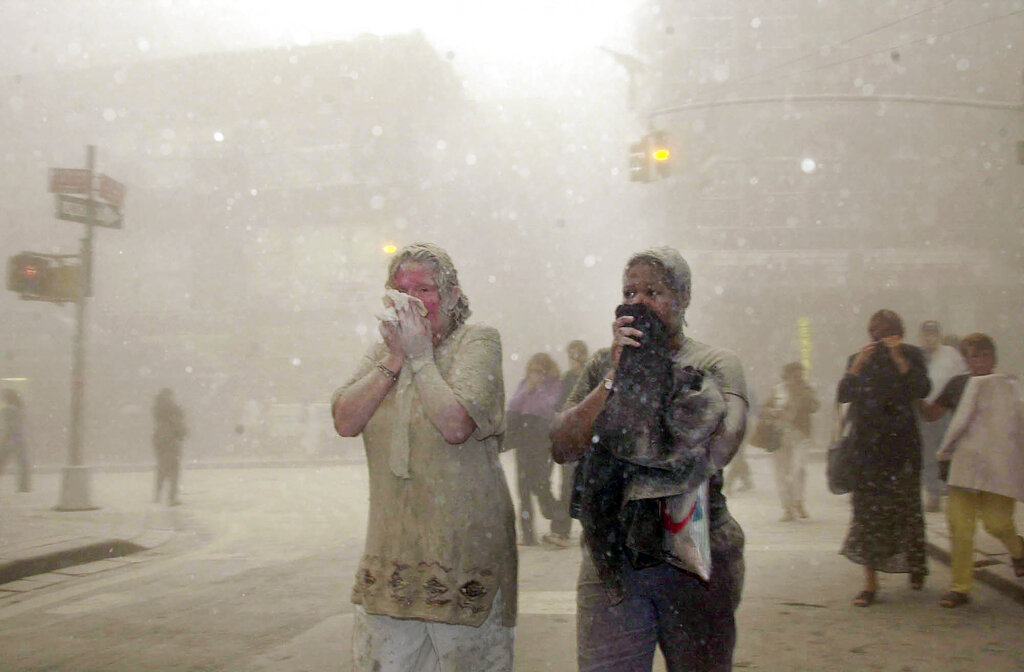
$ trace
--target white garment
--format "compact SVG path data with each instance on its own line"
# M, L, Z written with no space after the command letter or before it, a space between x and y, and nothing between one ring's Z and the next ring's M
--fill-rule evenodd
M393 289L387 289L382 299L385 310L381 313L376 315L377 319L383 322L391 322L395 323L399 322L399 317L398 313L403 310L412 309L422 316L427 316L427 309L420 299Z
M1024 387L1016 378L1002 374L991 374L984 376L972 376L968 382L937 455L939 461L952 459L948 484L953 486L995 493L1024 501Z
M354 672L512 672L515 627L502 626L502 597L500 589L495 596L494 603L486 620L478 627L368 614L362 606L357 605L354 619L352 648Z
M807 436L787 425L783 427L780 447L772 455L775 472L776 488L783 511L796 516L803 506L806 477L806 462L810 443Z

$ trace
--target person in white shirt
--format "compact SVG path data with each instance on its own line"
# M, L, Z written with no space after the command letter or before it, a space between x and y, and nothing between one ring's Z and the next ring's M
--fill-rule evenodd
M920 343L925 355L928 375L931 382L931 392L923 402L932 404L952 377L968 372L962 355L954 348L943 344L940 324L932 319L922 323L920 330ZM920 425L922 441L922 482L925 492L925 511L936 512L941 509L941 498L945 493L946 487L939 477L935 454L949 425L949 416L945 416L937 420L929 422L923 416Z

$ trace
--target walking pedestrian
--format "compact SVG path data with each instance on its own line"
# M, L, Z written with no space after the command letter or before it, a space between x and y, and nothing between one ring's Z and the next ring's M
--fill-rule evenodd
M24 429L24 411L22 399L16 390L6 387L3 391L3 399L4 405L0 411L0 426L2 430L0 437L0 474L2 474L9 459L13 456L16 462L18 470L17 483L17 492L22 493L30 492L31 482L31 469Z
M560 476L559 497L554 509L549 532L542 537L542 541L554 550L563 550L571 547L570 536L573 521L570 512L571 497L576 461L571 461L558 465ZM569 365L562 377L558 410L561 410L580 377L589 356L589 348L583 340L572 340L567 347L567 354Z
M342 437L362 435L369 473L369 517L365 545L352 593L355 612L353 644L354 669L359 672L411 672L441 670L512 670L517 568L513 504L499 459L504 423L504 390L500 334L489 326L466 323L471 311L450 256L437 245L417 242L398 251L390 263L386 283L386 309L379 327L384 341L371 346L350 379L332 395L333 426Z
M557 501L551 491L551 458L549 432L551 420L558 407L561 385L559 368L550 355L540 351L529 358L525 377L518 385L509 402L506 417L506 448L515 451L518 491L520 502L519 525L522 545L533 546L539 544L535 532L535 515L533 500L535 496L542 516L549 520L554 517Z
M980 516L985 530L1000 541L1008 550L1015 576L1024 578L1024 539L1018 534L1013 517L1016 499L1024 501L1024 450L1021 442L1024 435L1024 388L1016 378L993 372L997 362L995 342L987 334L975 333L963 338L962 347L970 372L952 378L932 403L924 405L922 413L926 418L938 418L952 411L952 419L937 455L939 470L947 475L949 485L946 513L951 538L952 580L949 589L940 599L940 606L952 608L968 603L973 578L976 519Z
M635 672L651 670L656 649L661 648L668 672L729 670L736 638L735 612L740 600L744 573L742 528L729 514L722 491L722 469L737 451L744 433L747 405L743 368L738 358L729 351L695 341L684 334L684 317L692 296L689 265L674 248L659 247L634 254L627 262L623 276L623 303L627 306L646 306L666 326L672 378L690 380L693 371L713 382L721 390L723 419L708 448L705 466L712 474L709 485L709 505L711 574L708 580L673 565L636 558L621 565L621 595L601 582L591 545L585 546L577 589L577 657L581 672L604 670ZM594 425L612 394L615 373L624 349L640 347L643 332L631 326L634 316L625 314L613 321L613 347L598 351L590 358L562 413L556 415L552 428L553 452L556 462L573 461L592 453ZM668 418L671 431L684 434L693 429L690 416Z
M802 362L791 362L782 367L782 381L774 386L767 406L761 411L773 416L773 421L781 434L780 446L772 455L775 471L777 492L783 512L781 522L809 518L805 505L806 464L810 441L812 416L820 407L817 391L805 379L805 371Z
M923 354L919 348L902 342L904 331L902 319L892 310L878 310L869 320L868 331L871 341L849 359L846 372L838 385L838 403L851 403L853 433L859 462L857 481L851 493L852 521L840 553L865 568L865 587L854 599L854 606L867 607L874 603L879 586L876 572L909 573L911 588L921 590L927 573L924 522L920 483L921 447L913 403L927 395L929 386Z
M922 403L933 403L952 377L966 373L967 369L963 358L956 348L942 344L941 327L937 321L929 320L922 323L920 330L920 343L925 356L931 389L929 394ZM928 421L923 415L920 429L922 441L922 481L925 493L925 512L938 512L941 508L941 498L945 493L946 487L939 477L936 454L949 424L949 416L944 414L934 421Z
M179 487L183 442L187 432L183 410L175 401L173 391L169 388L164 388L159 391L154 400L153 411L154 424L153 443L157 462L153 503L160 502L164 483L167 483L167 501L170 506L180 505L179 494Z

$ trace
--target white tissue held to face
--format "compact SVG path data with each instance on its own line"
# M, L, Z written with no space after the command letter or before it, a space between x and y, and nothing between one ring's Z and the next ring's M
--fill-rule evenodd
M399 311L413 309L423 316L427 316L427 309L421 300L393 289L387 289L382 299L385 309L382 313L375 315L380 321L397 323L399 320Z

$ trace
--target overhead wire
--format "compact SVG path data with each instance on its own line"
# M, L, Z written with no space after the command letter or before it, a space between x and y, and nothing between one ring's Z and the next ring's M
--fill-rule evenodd
M844 64L854 61L884 53L890 53L895 50L945 37L1017 15L1024 14L1024 9L996 16L980 21L962 26L944 33L930 34L924 37L880 49L837 61L802 70L777 77L764 80L761 82L770 82L790 76L794 76Z
M818 47L815 51L809 52L787 61L779 63L729 82L698 92L695 97L713 94L720 90L734 87L746 81L790 66L816 56L820 56L823 51L837 48L864 38L920 16L943 8L961 0L945 0L945 1L914 13L889 22L862 33L847 38L839 41Z
M726 83L695 93L690 100L695 101L709 97L720 91L734 88L753 79L761 78L754 84L775 81L782 78L798 76L802 74L876 55L932 39L946 36L1021 13L1021 10L994 17L940 34L931 34L925 37L822 65L786 73L777 77L763 79L764 75L775 72L820 55L828 50L837 48L921 16L941 9L960 0L946 0L946 1L892 21L862 33L819 47L814 51Z

